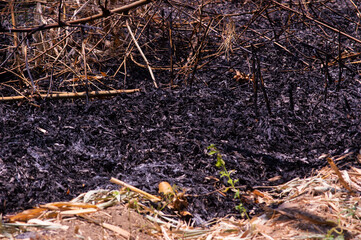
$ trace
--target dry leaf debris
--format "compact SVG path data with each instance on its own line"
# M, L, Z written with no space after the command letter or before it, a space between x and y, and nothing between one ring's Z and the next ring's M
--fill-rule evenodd
M352 239L361 234L360 220L361 216L360 198L361 170L353 167L348 170L340 171L354 193L353 196L340 182L339 176L330 167L325 167L315 175L304 179L296 178L284 184L276 186L267 192L256 190L249 192L249 199L264 204L264 213L256 216L249 220L243 219L237 219L232 216L214 220L203 226L193 226L177 218L167 216L154 208L145 207L149 197L142 197L140 193L130 191L124 187L119 191L98 190L85 193L70 202L62 202L45 204L32 210L25 211L14 216L5 217L13 223L3 223L1 227L3 238L15 235L15 228L24 230L38 228L67 231L68 227L62 223L71 215L78 216L85 221L94 223L113 232L118 235L128 238L136 237L129 232L114 224L100 222L93 217L94 211L98 212L110 205L121 202L134 202L126 205L137 210L143 206L142 212L147 220L153 224L147 234L155 239L238 239L317 239L342 236L346 239ZM178 193L166 182L162 182L159 190L163 197L170 194L173 206Z

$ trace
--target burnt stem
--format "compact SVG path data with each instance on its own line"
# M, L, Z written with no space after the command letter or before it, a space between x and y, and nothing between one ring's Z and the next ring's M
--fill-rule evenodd
M341 47L341 34L339 31L338 38L338 77L337 90L339 90L341 86L342 76L343 70L342 65L344 64L342 64Z
M289 99L289 110L293 112L294 110L294 100L293 96L294 84L291 82L288 89Z
M327 95L329 82L328 79L328 62L329 60L328 55L327 53L325 57L324 72L324 82L325 86L324 91L324 102L327 103Z
M265 99L266 105L269 115L271 115L271 109L269 100L264 84L264 82L261 71L260 61L257 55L256 54L257 68L257 73L259 74L257 74L260 81L260 86L263 93Z
M257 118L258 116L258 110L257 101L258 83L258 75L256 71L256 54L253 44L252 47L252 74L254 98L254 111Z

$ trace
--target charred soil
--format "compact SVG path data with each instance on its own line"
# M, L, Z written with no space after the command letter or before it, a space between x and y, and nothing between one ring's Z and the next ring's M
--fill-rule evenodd
M191 88L153 90L124 95L106 100L94 100L87 104L83 101L55 101L41 102L38 108L25 103L2 104L0 109L1 113L1 163L1 210L6 213L31 207L37 204L71 198L90 189L105 188L116 188L109 183L110 177L116 177L137 187L152 193L157 193L157 183L165 180L182 188L186 188L191 203L189 209L199 221L232 213L236 213L232 196L224 197L216 193L209 195L207 193L214 191L220 183L209 177L219 177L219 171L215 166L215 160L206 154L205 148L212 143L217 145L223 154L227 168L237 170L233 178L239 178L244 191L255 186L279 184L296 177L303 177L311 174L313 170L325 165L325 160L316 159L323 153L339 154L348 149L356 151L360 144L360 117L359 98L350 98L349 102L353 110L351 114L342 109L343 102L338 101L336 92L334 100L329 100L328 104L318 103L313 115L309 112L316 106L310 104L310 97L300 90L298 97L309 100L302 105L296 100L297 111L291 112L281 106L273 105L274 114L270 115L262 108L258 117L255 116L250 99L249 86L234 83L227 87L222 84L211 84L207 87L202 85ZM347 164L357 164L353 157ZM269 180L278 176L279 180L270 182ZM282 92L278 99L281 104Z
M231 194L222 194L213 191L227 184L220 176L215 164L215 159L207 155L206 148L211 144L215 144L222 154L228 170L236 170L232 177L239 179L241 195L256 187L281 184L296 177L305 177L328 163L323 159L318 159L321 154L339 155L347 151L356 153L338 163L341 168L359 165L355 156L361 145L361 90L359 76L359 55L348 56L359 51L359 43L322 25L323 29L315 22L316 16L306 19L271 2L269 12L261 5L252 10L253 0L242 5L235 1L208 6L220 10L236 33L232 48L224 49L219 47L232 33L224 27L224 35L215 36L221 27L207 18L201 19L207 23L199 28L198 39L206 39L198 47L204 52L195 56L200 59L198 65L193 62L186 73L179 71L177 76L169 71L154 67L154 72L160 88L155 89L147 69L136 64L136 60L142 61L142 57L136 52L133 63L128 64L128 76L126 80L118 76L109 80L114 88L141 88L140 92L119 95L111 98L83 100L79 99L6 102L0 102L0 212L7 214L43 203L70 199L91 189L115 189L115 185L110 184L109 179L115 177L155 195L159 181L167 181L186 190L189 205L188 210L197 224L213 218L232 214L240 216L234 207L237 203ZM324 17L324 21L333 23L344 32L358 36L360 30L354 31L356 19L343 18L339 14L348 16L348 7L342 3L327 2L325 6L319 3L314 10ZM163 40L156 34L157 26L153 24L149 37L155 39L145 47L162 50L158 53L144 50L151 63L169 65L161 40L167 44L167 32L163 33ZM188 29L177 30L174 26L174 51L178 52L174 58L183 64L188 55L179 50L188 43L180 41ZM185 11L198 12L193 8L186 8L182 13L181 6L169 0L175 13L162 12L169 19L180 20ZM108 53L110 57L107 62L97 62L97 68L106 68L114 74L120 60ZM256 213L259 209L257 204L243 200L249 214ZM202 56L218 49L223 49L221 53L202 60ZM13 94L3 83L0 89L3 95ZM342 63L337 61L340 49L344 52ZM205 8L204 14L211 16L215 14ZM138 40L143 42L150 41L145 37ZM161 4L155 11L160 15ZM169 88L171 78L175 86ZM291 23L287 23L287 18L293 18ZM241 11L233 14L234 9ZM46 85L50 82L38 82Z

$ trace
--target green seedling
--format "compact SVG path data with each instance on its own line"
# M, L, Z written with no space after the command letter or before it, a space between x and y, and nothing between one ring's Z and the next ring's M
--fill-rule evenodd
M208 153L211 156L216 155L217 162L216 163L216 167L221 168L220 175L221 178L225 177L229 186L226 190L231 189L234 193L234 198L236 198L240 200L240 204L236 205L235 208L237 210L241 213L242 217L245 216L249 219L246 208L243 205L241 201L240 191L239 190L236 186L236 185L239 181L239 179L233 179L230 175L236 171L232 170L228 171L226 167L225 162L223 159L221 154L214 144L211 144L211 145L207 147Z
M343 230L338 230L337 227L335 227L331 229L327 232L327 235L322 239L325 240L343 240L345 239L343 234Z

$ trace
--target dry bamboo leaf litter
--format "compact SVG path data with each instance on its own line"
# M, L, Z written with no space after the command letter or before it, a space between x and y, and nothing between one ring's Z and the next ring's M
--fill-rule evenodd
M329 168L325 167L321 170L315 176L303 179L295 179L285 184L278 186L268 192L253 192L254 196L264 198L268 206L281 203L277 208L266 207L265 213L248 220L237 219L233 217L219 219L210 225L202 227L194 227L182 221L167 217L159 213L152 217L156 210L151 210L144 212L149 222L153 222L152 236L156 239L224 239L228 240L239 239L313 239L342 236L346 239L356 239L357 235L361 234L360 221L361 214L360 201L360 192L356 190L354 195L350 195L348 191L344 191L342 184L338 182L339 176ZM96 207L82 203L85 195L94 196L94 193L114 196L114 190L111 195L106 190L102 190L84 194L75 200L79 202L45 204L47 210L54 208L60 209L79 208L78 210L67 210L62 213L72 213L76 215L89 211L96 211ZM50 228L67 229L62 222L51 224L39 219L34 215L29 214L28 218L18 218L28 223L17 225L6 223L7 227L44 227L47 223ZM102 226L125 237L130 236L127 231L112 223L102 223ZM353 168L343 172L352 177L347 180L350 184L356 181L360 181L361 176L356 175L361 169ZM128 194L128 198L121 198L129 202L129 191L120 191L119 195ZM92 214L88 214L83 218L90 219ZM88 198L89 201L94 202L94 198Z

